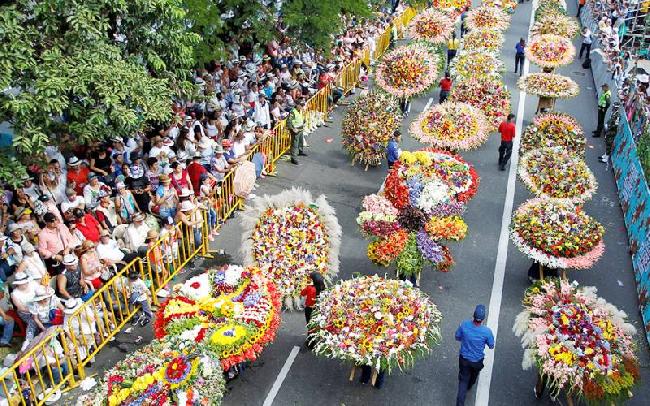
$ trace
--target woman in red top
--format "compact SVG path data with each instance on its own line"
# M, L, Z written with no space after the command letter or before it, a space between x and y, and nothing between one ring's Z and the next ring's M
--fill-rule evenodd
M305 297L305 305L304 310L306 322L309 323L313 310L314 304L315 306L317 296L325 289L325 285L323 277L319 272L315 271L310 274L312 284L305 287L301 292L301 297Z
M100 232L102 227L92 214L86 213L80 208L76 208L72 211L75 218L75 223L76 227L86 239L95 243L98 243L100 238Z

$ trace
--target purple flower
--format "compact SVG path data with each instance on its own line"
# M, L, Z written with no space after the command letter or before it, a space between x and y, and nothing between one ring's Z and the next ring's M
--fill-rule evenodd
M431 210L428 214L433 217L445 217L458 215L462 215L465 209L465 205L463 203L456 201L450 201L448 202L444 202L439 204Z
M431 239L427 233L423 231L418 231L416 238L417 246L421 253L424 258L435 264L442 262L444 258L444 254L443 250L441 246Z
M409 202L417 202L424 187L421 181L421 175L416 175L407 179L406 184L409 190Z

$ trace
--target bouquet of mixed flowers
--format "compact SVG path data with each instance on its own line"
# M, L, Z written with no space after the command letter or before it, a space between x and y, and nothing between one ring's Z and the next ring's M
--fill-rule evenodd
M549 15L541 17L536 21L531 29L531 36L535 37L539 35L552 34L558 35L570 39L574 38L579 31L579 26L574 18L562 15Z
M119 362L105 373L103 378L92 392L79 398L77 404L85 406L167 405L199 406L204 405L219 405L225 391L223 373L217 361L202 351L202 347L194 345L181 350L166 342L155 340L152 343L127 355L125 359Z
M465 26L471 30L486 29L506 31L510 23L510 16L500 8L496 7L490 7L483 5L479 7L472 9L467 13L467 17L465 19Z
M480 78L478 79L488 78L499 79L505 68L500 58L494 53L484 50L478 50L461 50L452 60L450 64L450 74L456 80L463 80L473 78Z
M434 44L444 44L451 36L452 31L454 27L454 22L448 14L435 9L427 9L412 19L408 27L408 31L411 38L416 39L425 40Z
M344 281L321 293L308 326L316 354L349 362L359 366L364 365L370 366L376 370L390 373L396 368L402 370L411 368L417 359L430 353L433 346L440 343L442 315L437 308L421 290L413 287L410 282L387 279L375 275L356 278Z
M484 28L486 29L480 29L472 30L463 37L462 42L464 50L487 50L495 53L499 51L504 41L504 38L502 32L494 29Z
M481 79L477 78L470 78L456 83L450 94L449 99L452 102L466 103L478 108L484 113L491 130L496 130L500 124L505 120L510 111L510 93L502 81L498 79L486 78Z
M398 48L387 54L377 68L376 74L376 78L378 86L387 92L399 98L410 97L421 93L425 91L434 84L438 73L438 65L437 56L431 52L430 48L417 43Z
M640 378L640 366L636 356L633 337L636 333L635 327L625 321L628 315L598 296L595 287L578 287L578 283L560 279L548 279L537 282L526 291L523 302L525 310L517 316L513 329L516 335L522 337L522 345L525 350L522 365L525 370L535 365L554 397L564 390L569 396L576 396L588 404L621 404L632 396L631 390Z
M460 157L450 152L431 149L426 149L413 153L406 151L400 155L400 159L389 172L381 195L368 195L363 200L363 210L356 219L364 236L372 238L368 248L368 256L371 261L383 266L388 266L395 260L399 275L407 275L419 274L426 263L430 263L440 271L447 272L454 263L448 248L440 244L441 239L458 241L466 236L467 226L461 217L467 201L473 197L477 190L479 179L475 170Z
M527 201L519 207L513 216L511 227L511 239L518 248L532 259L550 268L565 269L589 269L600 257L604 251L603 235L604 227L594 219L583 212L582 208L565 199L551 199L535 198Z
M385 154L385 149L394 132L401 125L401 115L397 99L387 93L379 92L372 92L364 96L360 96L346 112L342 124L342 142L346 150L353 156L355 161L370 165L379 165Z
M575 56L576 51L570 39L556 34L543 34L534 37L525 49L526 56L532 62L543 68L555 68L559 66L570 64Z
M421 142L430 144L435 147L456 150L467 150L478 148L487 140L489 133L489 124L483 112L478 108L466 103L445 102L445 103L435 105L421 113L417 120L413 121L410 127L410 132L412 136Z
M436 9L443 12L447 14L455 21L461 15L463 11L470 8L472 4L472 0L433 0L431 3L431 8Z
M559 146L549 148L542 148L530 151L523 155L519 163L519 176L533 194L539 197L568 199L578 203L591 199L597 188L597 182L592 172L583 160Z
M265 195L254 200L242 214L242 226L244 230L242 237L242 252L245 265L254 265L260 267L267 276L276 283L287 308L299 307L300 292L309 282L309 274L314 271L320 272L328 283L338 272L338 257L341 235L341 228L336 218L334 210L328 203L323 194L314 200L310 192L294 188L272 196Z
M513 14L517 6L518 2L517 0L487 0L482 2L482 6L491 7L496 7L510 14Z
M566 4L565 0L540 0L535 11L534 17L536 21L544 17L550 17L554 18L557 16L566 16L567 13L566 8Z
M255 361L265 346L273 341L280 323L281 301L274 282L266 278L259 268L228 265L218 269L214 269L189 279L183 284L174 287L174 293L158 310L154 327L155 336L159 339L165 338L180 347L186 343L203 345L215 358L220 360L222 369L227 370L243 361Z
M527 93L542 97L555 98L569 98L576 97L579 93L579 88L576 82L568 77L551 73L532 73L520 78L517 83L519 89Z
M577 120L568 114L552 112L554 113L544 113L537 115L527 127L523 133L521 141L520 150L522 154L528 151L544 147L551 147L560 146L564 148L569 152L584 157L586 141L583 130Z

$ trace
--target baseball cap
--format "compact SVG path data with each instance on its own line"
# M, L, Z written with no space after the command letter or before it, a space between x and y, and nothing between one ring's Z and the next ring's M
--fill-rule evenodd
M484 305L480 304L476 306L473 316L474 320L478 321L482 321L485 319L486 313L486 309Z

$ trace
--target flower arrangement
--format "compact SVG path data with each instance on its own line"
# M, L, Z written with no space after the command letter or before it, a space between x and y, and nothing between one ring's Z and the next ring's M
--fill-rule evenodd
M253 265L262 269L277 285L286 307L290 309L297 307L301 291L308 283L310 273L314 271L320 272L328 283L338 272L338 257L341 234L341 228L336 218L334 210L323 195L314 200L310 192L294 188L272 196L266 195L253 201L242 214L242 224L244 231L242 238L242 252L245 265Z
M489 125L483 112L476 107L466 103L445 102L445 103L435 105L421 113L417 120L413 121L410 127L410 133L418 140L438 148L447 148L453 150L468 150L478 148L487 140L489 133Z
M468 12L465 21L466 27L473 31L473 30L486 29L502 31L506 31L510 23L510 16L500 8L496 7L489 7L485 5L480 6L480 7L472 9Z
M504 41L504 38L502 32L494 29L475 29L466 34L462 40L464 50L485 50L495 53L499 51Z
M564 390L570 396L576 396L588 404L621 404L632 396L631 390L640 379L640 367L635 352L633 336L636 332L635 328L626 321L626 314L598 296L595 287L578 287L577 283L559 279L549 279L536 282L525 293L523 302L524 310L517 316L513 330L517 336L521 336L524 350L523 368L527 369L535 365L554 397Z
M519 207L513 216L511 227L511 239L518 248L532 259L547 267L562 269L589 269L600 257L604 251L603 235L605 230L601 224L583 212L582 208L568 200L535 198L527 201Z
M375 275L344 281L321 293L315 307L308 329L313 332L311 338L316 354L349 362L355 365L366 365L378 370L390 373L395 369L404 370L412 367L417 359L427 355L441 340L440 325L443 317L436 307L422 291L411 286L410 282L385 279Z
M576 97L579 93L579 88L576 82L569 78L564 76L551 73L531 73L520 78L517 83L519 89L527 93L542 97L555 98L569 98Z
M539 20L540 18L547 17L566 16L567 13L566 8L566 2L563 0L541 0L538 4L534 15L535 21Z
M562 15L547 15L541 17L536 21L531 29L531 36L534 37L540 35L553 34L570 39L574 38L579 31L579 26L574 18Z
M186 405L190 406L209 405L219 405L226 389L222 371L217 362L201 351L201 346L194 346L184 350L173 347L170 343L154 340L152 343L130 354L105 373L103 378L92 392L79 398L78 405L87 406L106 405L110 406L127 405Z
M431 7L438 10L446 13L455 21L461 15L462 11L470 8L472 4L472 0L433 0L431 3Z
M407 29L410 34L411 38L416 39L425 40L434 44L444 44L449 38L454 27L454 22L448 14L435 9L427 9L412 19Z
M229 265L219 269L214 269L189 279L183 284L174 287L174 293L158 310L154 327L155 337L176 342L180 345L197 343L202 345L220 361L222 369L226 370L242 362L255 360L266 345L274 340L280 321L281 301L274 282L266 278L259 268Z
M499 79L505 68L503 62L495 53L480 49L476 50L461 50L452 60L450 64L450 75L456 80L465 80L471 78L490 78Z
M421 93L425 91L434 84L438 71L437 67L438 63L436 55L432 53L430 49L422 44L417 43L398 48L387 54L377 68L376 74L376 78L378 86L387 92L399 98L410 97Z
M543 34L534 37L525 49L526 56L532 62L543 68L555 68L559 66L570 64L575 56L576 51L570 39L556 34Z
M567 151L562 147L554 147L552 148L543 148L530 151L523 155L519 164L519 176L533 194L539 197L568 199L578 203L591 199L597 188L597 182L592 172L583 160Z
M583 129L575 118L565 113L550 112L537 115L524 131L522 135L520 150L522 154L528 151L544 147L551 147L560 146L564 148L569 152L576 155L584 156L586 141Z
M388 266L395 261L399 275L410 275L419 274L427 263L432 264L438 271L447 272L453 264L453 260L448 249L440 244L441 240L458 241L466 236L467 226L461 217L466 204L476 193L479 181L476 171L460 157L450 152L436 150L431 148L412 153L407 151L402 152L400 159L391 170L385 181L382 195L369 195L364 198L362 211L357 218L362 233L371 240L368 246L368 256L371 261L382 266Z
M487 0L482 2L482 6L489 7L496 7L501 9L509 14L513 14L518 4L517 0Z
M371 92L364 96L360 96L346 112L342 124L342 142L344 147L355 160L367 165L379 165L385 154L385 149L395 130L399 128L401 121L401 115L398 102L393 96L382 92Z
M451 102L466 103L479 109L484 113L491 130L496 130L500 124L505 120L510 111L510 93L501 80L484 78L470 78L456 83L451 92L449 98Z

